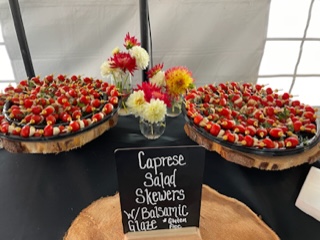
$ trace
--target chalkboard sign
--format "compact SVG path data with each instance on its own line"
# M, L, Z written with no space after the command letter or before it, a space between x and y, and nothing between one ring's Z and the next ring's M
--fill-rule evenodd
M157 229L171 229L185 227L199 227L199 221L204 162L205 156L205 149L200 146L181 146L177 147L170 147L118 149L115 152L121 208L122 220L124 233L131 232L156 230Z

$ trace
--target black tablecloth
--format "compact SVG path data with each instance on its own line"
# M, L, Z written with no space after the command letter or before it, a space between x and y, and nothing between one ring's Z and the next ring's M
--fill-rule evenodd
M163 136L157 140L147 140L140 134L137 118L130 117L120 117L117 125L96 139L81 148L68 152L56 154L13 154L0 149L0 215L0 239L29 240L51 240L62 239L69 226L79 213L83 209L99 198L115 194L117 190L117 180L114 153L115 148L130 147L153 146L192 145L196 144L188 138L183 129L184 120L182 116L167 119L167 127ZM204 178L204 182L221 193L239 200L246 204L268 224L282 239L295 240L320 239L320 223L294 206L295 201L311 166L307 164L287 170L274 172L251 169L226 161L214 152L207 151ZM320 163L316 162L315 166L320 167Z

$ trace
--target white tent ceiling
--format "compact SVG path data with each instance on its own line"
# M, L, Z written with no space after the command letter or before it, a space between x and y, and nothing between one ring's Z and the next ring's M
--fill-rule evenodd
M153 49L153 64L164 62L165 69L179 65L188 67L193 73L198 86L211 82L233 81L256 81L266 39L270 0L149 0L149 7ZM111 51L117 46L122 47L124 37L127 32L140 38L139 0L133 0L42 0L23 0L19 1L26 34L36 75L59 74L78 74L100 78L100 64L111 55ZM5 42L13 67L16 80L26 79L26 75L8 1L0 0L0 18ZM141 82L141 73L135 72L134 82Z

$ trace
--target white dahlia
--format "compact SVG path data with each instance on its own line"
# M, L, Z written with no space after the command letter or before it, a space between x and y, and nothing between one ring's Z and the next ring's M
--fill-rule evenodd
M143 112L141 117L151 123L155 123L160 121L164 119L167 111L166 105L162 100L156 99L151 99L150 103L146 103L146 105Z
M147 51L143 48L140 46L134 46L129 50L132 57L136 59L136 63L138 67L138 68L142 69L146 69L149 63L149 55Z
M135 92L131 93L126 102L126 104L127 106L136 117L141 115L143 113L146 102L144 96L144 92L141 90L137 91L133 91Z
M109 61L104 61L101 66L100 68L100 72L102 77L106 77L113 71L111 67L110 68L110 64Z
M163 71L158 71L154 76L149 79L149 82L153 84L154 84L159 87L163 87L166 86L165 76L165 72Z

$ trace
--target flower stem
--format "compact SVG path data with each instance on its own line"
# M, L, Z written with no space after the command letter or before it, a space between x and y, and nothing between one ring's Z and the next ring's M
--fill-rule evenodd
M152 123L150 123L151 125L151 135L154 136L154 128Z
M123 84L124 87L126 87L125 91L126 89L126 92L129 92L129 86L127 86L127 82L129 77L129 74L127 74L123 73L125 74L125 78Z

